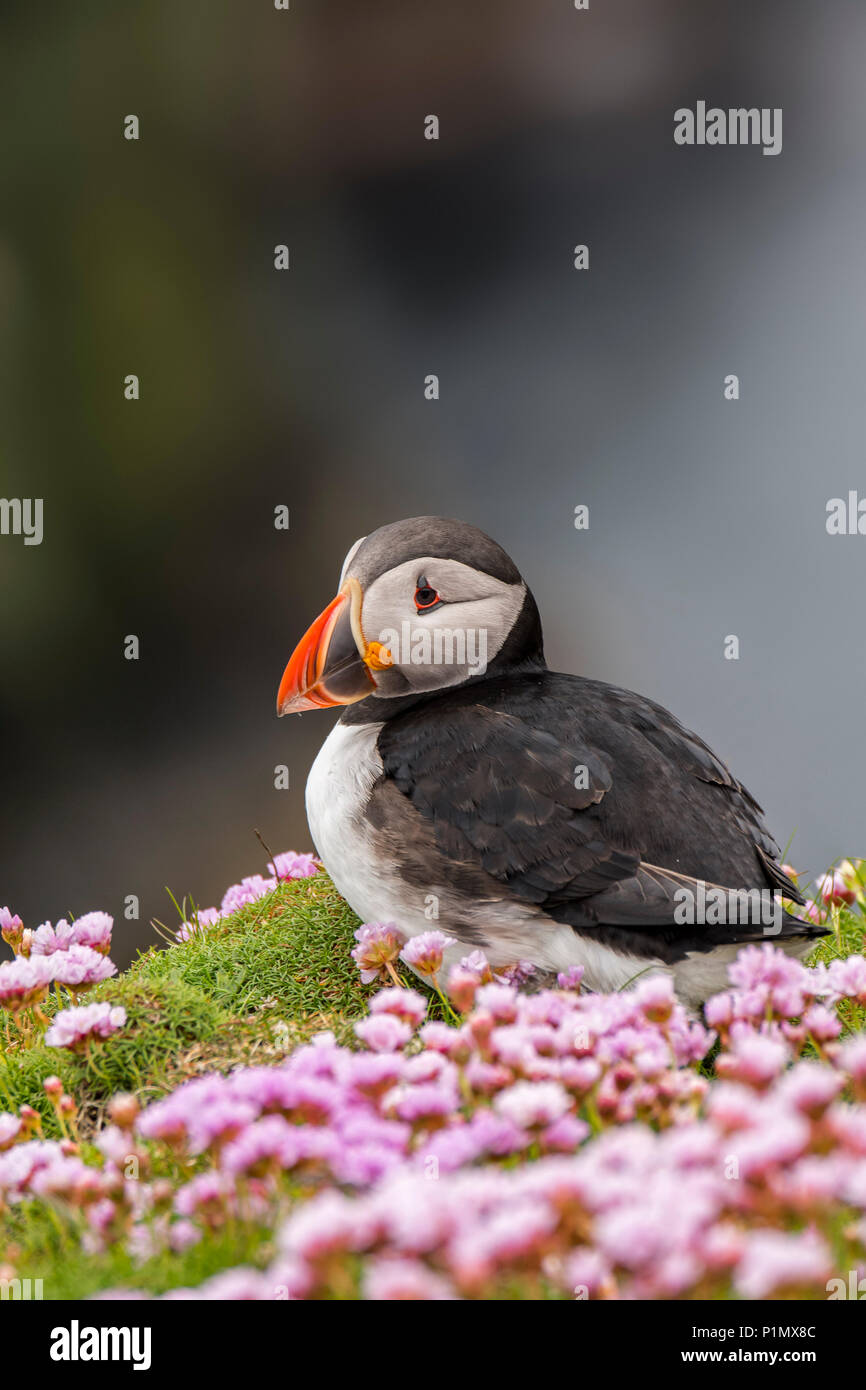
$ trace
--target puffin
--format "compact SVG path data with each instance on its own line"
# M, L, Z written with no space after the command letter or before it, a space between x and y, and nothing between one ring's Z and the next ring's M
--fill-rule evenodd
M304 634L287 663L278 690L277 715L341 706L344 710L316 756L306 784L306 814L317 853L337 888L363 922L393 922L407 938L438 928L449 937L442 970L480 950L494 972L538 989L579 965L584 989L616 992L653 973L670 976L678 998L691 1010L727 985L727 967L745 944L766 941L802 959L826 930L781 906L805 901L785 870L758 803L707 744L655 701L612 684L548 669L537 603L511 557L483 531L460 521L424 515L384 525L352 545L344 561L336 596Z

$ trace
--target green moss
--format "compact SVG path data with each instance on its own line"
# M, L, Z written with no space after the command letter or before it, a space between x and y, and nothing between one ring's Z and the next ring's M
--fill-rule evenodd
M282 1010L291 1020L325 1012L361 1012L366 993L350 955L357 919L323 873L312 879L292 881L179 946L166 951L151 951L132 966L130 975L152 981L177 980L199 989L227 1011L239 1016L265 1008Z

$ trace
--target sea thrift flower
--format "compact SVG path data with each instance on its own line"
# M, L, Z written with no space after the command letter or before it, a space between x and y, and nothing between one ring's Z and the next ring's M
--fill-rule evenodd
M273 862L267 864L268 871L277 879L281 881L311 877L319 872L320 866L312 854L288 851L276 854Z
M228 915L236 911L243 906L256 901L276 888L278 880L274 878L265 879L260 875L252 875L241 880L239 884L232 885L226 892L222 900L221 907L221 915Z
M20 948L24 929L22 918L12 913L8 907L1 907L0 912L0 934L3 940L17 954Z
M831 1255L823 1240L808 1232L757 1231L745 1237L745 1251L736 1273L736 1287L745 1298L765 1298L786 1291L819 1290L824 1297L826 1281L834 1271Z
M457 944L455 939L438 930L432 930L420 934L411 939L400 953L401 959L420 974L433 977L437 975L442 966L444 950L449 946Z
M496 1111L522 1128L528 1128L540 1125L550 1125L561 1118L570 1108L571 1100L564 1088L556 1082L519 1082L497 1094L494 1103Z
M485 955L480 949L476 949L467 956L462 958L459 963L462 968L477 975L480 983L490 983L493 979L493 973Z
M847 997L855 999L860 1005L866 1005L866 959L861 955L853 955L845 959L836 959L830 963L828 973L828 983L833 994L839 997Z
M384 973L398 958L404 939L392 923L367 923L358 928L354 934L358 945L350 952L360 971L362 983L370 983Z
M410 1024L416 1026L422 1022L427 1014L427 1002L417 991L400 987L392 987L379 991L370 1001L369 1006L371 1014L390 1013Z
M108 914L97 910L77 918L72 924L62 919L54 927L49 923L43 923L33 934L31 950L32 955L51 955L59 951L67 951L72 944L88 947L106 956L110 948L113 925L113 918Z
M54 979L75 993L83 992L95 984L109 978L117 973L117 966L105 956L84 945L72 944L65 950L56 951L48 958Z
M43 958L26 959L17 956L14 960L0 964L0 1005L15 1013L42 1000L55 976L53 964Z
M579 992L585 971L585 967L581 965L571 965L566 972L559 972L557 976L557 984L560 989L577 992Z
M52 1025L45 1034L45 1045L65 1048L74 1052L84 1052L92 1039L105 1040L124 1026L126 1022L126 1010L121 1006L112 1007L109 1003L96 1003L86 1006L69 1008L58 1012L55 1016Z
M371 1261L364 1272L363 1297L369 1301L443 1301L456 1299L457 1295L449 1283L418 1261L391 1257Z
M520 960L515 964L506 968L500 972L500 978L508 984L518 987L529 982L536 973L536 966L529 960Z
M636 1001L641 1010L648 1019L656 1023L665 1022L672 1014L676 1000L674 992L673 981L670 976L656 975L639 981L635 990Z
M9 1149L22 1132L22 1123L20 1117L8 1112L0 1112L0 1152Z
M786 1044L778 1040L749 1031L737 1033L732 1042L731 1050L717 1060L717 1072L724 1077L741 1081L748 1085L760 1088L766 1086L779 1075L790 1060L790 1050Z
M852 905L856 900L856 889L841 868L820 876L816 886L818 896L822 901L831 905ZM849 870L854 867L849 865Z
M140 1107L137 1097L130 1093L121 1093L115 1094L108 1106L108 1114L113 1124L122 1130L127 1130L132 1128L140 1112Z
M223 917L223 912L213 907L197 910L191 920L184 921L176 933L176 940L180 942L188 941L208 927L213 925Z
M412 1029L409 1024L389 1013L379 1013L354 1024L354 1031L361 1041L372 1050L376 1052L391 1052L403 1047L412 1035Z
M462 1013L466 1013L472 1008L480 981L479 975L459 964L452 967L447 977L447 990L449 997L457 1010Z

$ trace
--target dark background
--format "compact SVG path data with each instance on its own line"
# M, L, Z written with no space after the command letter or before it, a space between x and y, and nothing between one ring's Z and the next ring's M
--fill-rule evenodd
M864 538L826 535L826 500L866 486L864 457L866 10L858 0L593 0L586 14L566 0L295 0L286 14L266 0L162 0L44 5L4 0L0 94L0 494L45 498L45 540L39 548L0 536L0 711L2 715L0 897L32 924L100 906L116 914L118 963L174 913L163 886L209 906L238 877L265 867L254 825L274 849L311 847L302 807L306 771L334 716L276 721L275 688L292 645L333 592L348 544L385 521L430 511L478 523L511 551L540 601L551 665L641 689L701 732L765 806L772 829L799 867L816 873L839 855L866 853L862 752ZM784 108L784 150L675 147L673 111L697 102ZM141 895L141 922L121 921L125 894ZM591 271L572 269L575 243L590 244ZM273 790L274 764L291 767L291 791ZM423 377L440 374L441 401L424 401ZM292 270L274 271L273 247L290 245ZM126 374L141 376L141 401L123 400ZM123 660L125 634L140 635L141 660ZM741 377L740 402L722 399L728 372ZM575 504L590 505L590 531L573 530ZM123 140L123 117L140 116L141 140ZM276 504L291 508L290 532L273 530ZM427 113L442 121L438 144L422 138ZM723 660L726 634L740 636L741 660Z

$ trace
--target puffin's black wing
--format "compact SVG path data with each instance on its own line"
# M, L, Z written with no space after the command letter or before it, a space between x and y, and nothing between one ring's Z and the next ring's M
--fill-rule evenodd
M678 890L689 886L697 895L699 879L728 888L778 887L791 898L796 892L772 857L776 846L763 827L759 808L703 743L656 706L614 688L548 673L484 692L477 687L416 706L385 723L377 739L385 776L432 826L438 848L455 864L478 864L515 897L538 906L550 917L577 927L626 927L674 943L688 935L690 948L764 938L761 928L748 923L682 927L674 919ZM716 854L703 859L699 848L706 822L715 820ZM786 917L782 933L810 934L812 925ZM581 704L562 705L562 680L573 698L580 685ZM633 708L618 709L619 696L634 701Z

